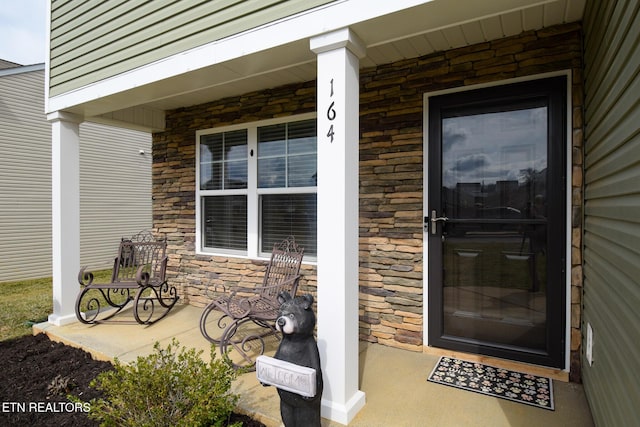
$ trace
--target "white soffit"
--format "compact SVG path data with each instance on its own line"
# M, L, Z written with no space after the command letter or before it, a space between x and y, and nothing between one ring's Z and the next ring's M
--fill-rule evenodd
M164 110L188 106L286 84L314 80L316 75L315 56L309 47L309 37L348 26L362 39L367 48L366 57L360 61L363 68L506 37L528 31L581 19L586 0L435 0L431 1L401 0L388 1L343 0L301 14L167 58L144 67L50 99L50 111L65 110L88 116L98 115L135 106Z

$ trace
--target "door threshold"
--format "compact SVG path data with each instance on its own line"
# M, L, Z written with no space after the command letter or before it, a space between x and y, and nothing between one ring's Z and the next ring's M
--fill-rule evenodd
M427 346L423 346L423 353L435 356L446 356L484 364L513 371L521 372L534 375L548 377L554 380L565 382L569 382L569 372L559 369L530 364L523 362L509 360L488 356L462 352Z

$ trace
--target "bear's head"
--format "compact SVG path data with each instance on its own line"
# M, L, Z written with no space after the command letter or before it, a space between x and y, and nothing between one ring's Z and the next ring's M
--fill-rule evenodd
M281 305L279 311L279 315L276 321L276 328L281 332L286 335L296 334L301 335L312 335L316 323L316 319L312 307L314 300L313 296L309 294L292 298L288 292L283 292L279 294L278 299Z

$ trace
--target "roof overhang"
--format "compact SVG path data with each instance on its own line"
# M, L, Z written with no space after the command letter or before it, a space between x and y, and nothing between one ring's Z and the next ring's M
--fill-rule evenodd
M165 111L288 84L313 80L316 74L316 55L310 50L309 39L317 35L347 27L357 34L366 47L366 55L359 64L364 68L502 38L559 24L582 20L586 0L436 0L427 1L409 0L380 1L360 0L343 0L326 5L214 42L198 47L48 100L48 112L65 111L80 115L88 120L153 131L162 131Z

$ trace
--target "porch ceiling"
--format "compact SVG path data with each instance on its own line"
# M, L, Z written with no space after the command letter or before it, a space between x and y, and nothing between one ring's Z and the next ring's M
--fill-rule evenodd
M366 57L361 60L361 68L365 68L429 54L433 52L456 48L519 34L526 31L582 20L586 0L473 0L457 1L435 0L402 11L350 24L367 47ZM299 40L167 78L160 78L154 82L76 105L64 109L87 117L102 116L135 124L135 117L122 117L138 114L142 111L165 111L288 84L313 80L316 75L316 58L309 48L309 38L305 37Z

